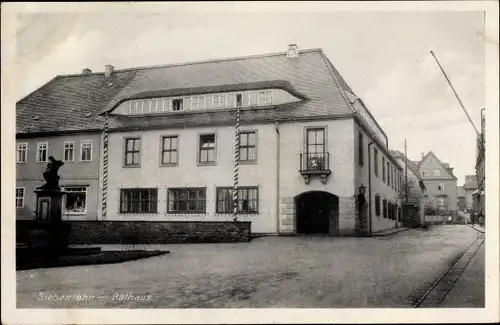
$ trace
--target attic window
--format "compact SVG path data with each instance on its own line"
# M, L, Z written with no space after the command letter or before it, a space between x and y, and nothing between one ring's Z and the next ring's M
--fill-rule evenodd
M85 117L89 117L93 114L89 112L90 113L86 113L85 116Z
M39 118L39 116L33 116L32 119L34 120L38 120Z

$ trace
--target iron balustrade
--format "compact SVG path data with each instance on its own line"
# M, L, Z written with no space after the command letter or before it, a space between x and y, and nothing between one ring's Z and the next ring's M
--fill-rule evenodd
M328 151L323 153L301 153L300 156L301 157L300 162L300 172L313 172L330 171L329 164L329 155Z

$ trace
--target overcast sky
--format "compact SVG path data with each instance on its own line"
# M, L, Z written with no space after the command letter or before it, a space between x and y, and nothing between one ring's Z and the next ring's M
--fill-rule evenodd
M389 137L390 149L404 151L404 138L408 143L408 157L417 161L423 152L433 151L440 159L455 168L458 185L463 185L465 174L475 174L476 134L429 51L435 52L476 125L480 126L480 111L484 106L484 18L482 12L318 12L286 13L258 11L250 12L233 11L228 3L219 12L193 11L182 5L177 5L178 11L153 14L121 14L117 12L76 14L31 14L19 16L17 39L19 74L23 76L18 98L25 96L57 75L79 73L86 67L95 72L103 71L105 64L112 64L117 69L284 51L289 43L296 43L300 49L322 48L353 90L365 103Z

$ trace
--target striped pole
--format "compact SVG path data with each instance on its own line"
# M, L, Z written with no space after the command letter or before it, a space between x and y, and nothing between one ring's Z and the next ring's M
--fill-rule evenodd
M108 157L108 113L106 113L105 116L104 130L103 137L103 177L102 200L102 219L104 220L106 219L107 205L107 185Z
M235 129L236 133L235 140L234 163L234 170L233 179L234 183L233 192L233 220L237 222L238 204L238 186L239 166L240 152L239 148L240 144L240 107L241 106L237 105L236 116L236 127Z

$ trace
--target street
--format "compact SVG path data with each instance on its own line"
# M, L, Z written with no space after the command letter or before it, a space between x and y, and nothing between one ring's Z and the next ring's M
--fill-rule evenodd
M17 272L17 308L281 308L332 308L361 307L410 308L432 285L469 247L481 234L470 227L463 225L444 225L404 231L390 236L365 238L319 237L300 236L294 237L268 237L256 238L249 243L223 244L163 245L162 249L169 249L172 254L119 264L29 270ZM91 296L96 298L84 301L70 300L48 301L40 296L76 294ZM138 297L151 296L143 300L126 299L126 293ZM113 299L121 294L124 299Z

